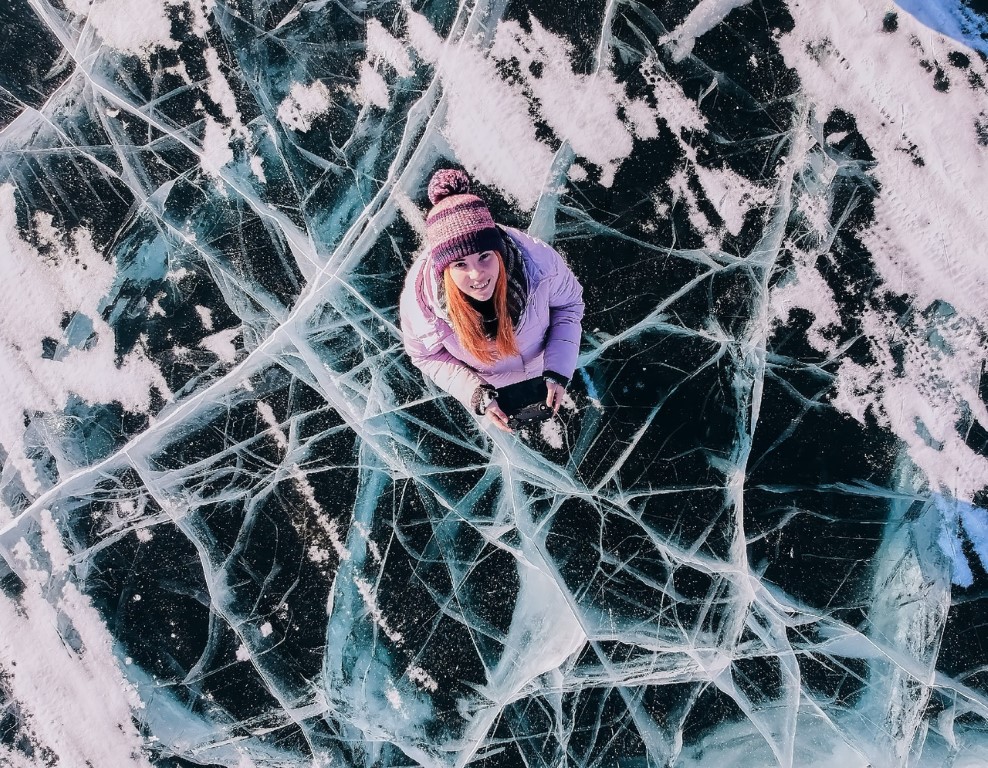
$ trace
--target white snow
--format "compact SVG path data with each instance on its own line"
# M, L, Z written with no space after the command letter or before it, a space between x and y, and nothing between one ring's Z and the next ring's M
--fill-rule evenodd
M232 364L236 360L237 350L235 343L235 339L240 335L241 331L240 327L235 327L226 329L201 339L200 346L212 352L224 363Z
M563 437L562 426L558 419L553 418L543 422L540 427L540 433L542 437L548 444L554 448L559 449L563 448Z
M389 90L382 70L391 69L400 77L409 77L413 72L411 58L404 42L391 35L377 19L372 18L367 21L366 30L366 58L360 65L358 81L355 93L358 102L386 109L390 101Z
M573 163L570 167L567 173L567 178L575 182L580 182L586 180L588 176L586 169L581 165L577 163Z
M788 322L793 309L800 308L810 311L815 318L807 332L808 340L813 348L821 352L836 353L836 342L824 338L821 331L832 325L839 327L841 323L836 300L831 289L815 266L816 258L808 254L799 253L792 274L774 289L770 297L772 321L783 324Z
M965 417L975 416L982 424L988 424L988 414L976 393L975 377L980 374L978 347L973 344L969 324L962 318L922 326L945 339L955 353L939 350L926 342L925 334L905 335L894 318L885 313L870 311L863 318L863 330L874 342L875 363L867 369L847 360L841 366L834 405L859 419L869 409L877 420L891 429L907 446L910 458L925 474L935 489L942 489L960 499L969 500L987 483L988 461L965 444L966 429L962 432L957 429ZM893 354L892 342L899 344L900 355Z
M129 354L117 366L113 330L102 318L102 302L113 282L116 269L96 251L90 233L82 227L66 233L55 228L49 215L37 213L31 223L37 237L49 250L45 256L20 236L15 209L15 188L10 184L0 185L0 250L7 256L0 260L0 388L5 394L0 400L0 441L28 488L36 493L39 489L33 467L23 454L24 413L61 411L72 392L91 404L118 401L130 411L145 411L149 406L152 386L169 397L169 389L155 365L138 349ZM97 338L88 349L71 348L60 361L41 358L43 338L62 339L62 314L80 313L90 320Z
M195 309L200 318L204 329L207 330L212 330L213 327L212 312L207 306L197 305Z
M658 112L641 99L630 98L604 61L598 71L586 76L574 69L572 43L550 32L533 17L528 20L533 31L526 33L516 21L501 21L488 55L468 41L446 48L427 20L415 13L409 13L408 41L423 59L437 66L448 102L443 133L457 159L476 180L499 188L526 210L532 210L542 192L553 157L550 147L538 139L532 110L537 104L539 117L582 158L600 169L600 184L609 187L622 161L632 152L634 140L656 137ZM520 61L519 79L503 78L496 64L514 59Z
M348 561L352 556L345 544L336 520L329 517L316 498L314 490L307 476L297 463L292 463L289 474L305 500L307 508L312 512L319 530L325 536L322 540L309 546L306 554L313 563L325 563L330 562L330 548L340 562ZM261 399L256 404L258 414L268 426L269 433L273 435L281 450L287 451L290 446L287 436L280 425L272 407Z
M68 574L71 561L69 554L62 543L60 535L51 514L50 510L44 509L41 515L42 524L41 528L42 536L42 544L49 557L51 575L62 577Z
M352 523L354 529L365 539L367 545L368 551L375 563L383 563L383 558L379 548L371 537L371 533L368 528L358 521Z
M406 671L408 678L419 685L422 689L433 692L438 691L438 684L427 671L416 665L411 665Z
M394 644L401 645L404 640L403 635L392 628L377 603L375 590L367 580L359 576L354 576L353 580L369 614L374 622Z
M601 169L601 185L610 187L620 162L632 152L634 137L649 138L656 136L656 117L644 101L629 99L623 86L606 67L588 76L573 70L574 50L569 41L546 30L535 17L529 15L530 33L524 32L519 22L503 20L499 25L490 56L503 61L518 59L521 77L539 103L540 115L559 137L569 142L575 153ZM623 106L630 118L627 123L618 117L617 106ZM539 73L537 77L532 71L534 67Z
M291 129L302 133L306 132L311 128L313 119L327 111L331 103L330 93L327 87L322 81L317 80L308 85L296 82L291 87L288 95L279 106L277 116L280 121Z
M183 4L180 0L66 0L65 6L71 13L86 17L87 26L93 30L105 44L119 51L138 55L146 60L155 48L176 49L180 44L171 37L171 23L168 17L167 8Z
M735 8L748 4L751 0L699 0L690 13L678 28L667 35L661 42L670 44L672 48L672 56L675 61L680 61L690 54L697 39L721 23Z
M737 236L741 231L745 216L752 207L765 205L771 197L771 190L755 185L728 168L708 168L696 163L694 167L699 182L711 204L723 220L728 233Z
M387 85L383 77L368 60L361 64L357 92L358 100L363 103L370 104L386 109L389 104L389 94Z
M209 29L209 21L208 16L213 10L215 0L188 0L188 6L192 15L193 21L193 33L200 37L205 37Z
M707 249L716 251L721 249L721 237L701 210L696 194L689 184L689 178L685 169L680 169L670 178L669 186L673 194L673 201L674 205L681 202L686 206L687 214L691 224L703 237L704 245Z
M234 160L234 154L230 146L232 131L207 114L204 120L205 127L203 141L201 164L204 172L220 181L220 172L223 167ZM222 195L224 187L220 183L219 187Z
M367 20L366 31L367 60L383 62L391 66L400 77L407 77L413 74L412 62L407 49L402 41L392 36L376 18L371 18Z
M385 694L389 703L395 710L402 711L402 700L399 692L392 682L388 681Z
M797 0L790 4L797 28L779 41L787 63L798 71L805 92L821 121L837 106L851 113L878 162L872 171L884 189L877 199L876 224L862 235L890 289L914 294L921 307L936 299L944 299L965 315L988 321L988 274L981 245L988 240L988 203L983 193L988 150L978 144L973 122L988 100L961 80L946 93L933 89L933 78L922 70L918 62L963 47L923 27L908 15L899 15L899 29L894 35L880 32L883 4L839 0L824 5ZM916 145L924 164L921 168L896 145L903 136ZM825 39L830 42L817 60L806 51L807 45ZM972 54L972 67L984 75L985 66ZM910 34L915 34L919 47L910 42Z
M207 84L207 91L212 101L220 107L222 113L230 122L230 129L232 133L247 138L247 132L237 107L234 93L223 74L219 55L213 47L207 47L204 52L204 56L209 77Z
M262 184L266 184L266 177L263 166L262 159L259 155L251 155L249 161L251 170L255 176Z
M909 295L919 311L941 299L957 312L954 317L915 318L919 331L912 332L887 313L868 311L863 322L878 361L867 369L847 360L840 366L834 405L860 420L868 409L906 444L911 458L934 486L968 500L988 479L988 462L969 448L957 428L971 417L988 427L988 415L976 392L988 323L988 277L983 244L988 241L988 204L983 193L988 151L978 143L973 124L986 103L985 96L961 80L946 92L937 91L919 62L963 47L918 24L912 17L900 14L898 31L891 35L880 32L884 5L839 0L824 5L797 0L789 4L796 27L779 41L788 65L796 68L807 98L821 121L836 107L852 113L877 162L871 171L882 188L875 203L875 223L859 234L888 290ZM814 304L824 321L833 317L824 299ZM973 55L971 67L984 78L985 64ZM805 273L798 278L809 288L820 285ZM922 164L900 149L913 145ZM943 348L931 340L933 331L947 342ZM904 349L899 362L893 347ZM814 210L804 211L812 221Z
M16 601L0 593L0 670L24 721L24 734L38 751L49 750L57 757L59 766L151 766L142 750L142 738L134 723L134 713L143 706L133 687L122 674L112 640L99 613L72 583L63 583L34 561L23 538L14 548L25 590ZM52 561L64 565L68 558L50 515L40 517L46 550ZM58 628L69 627L79 636L78 649L65 641ZM54 585L51 604L45 593ZM9 755L0 749L0 760L6 761ZM24 760L20 765L35 765Z
M679 85L662 71L654 56L646 56L639 68L641 73L652 88L657 104L657 110L660 118L665 121L669 129L678 137L684 129L699 131L706 130L706 121L696 104L684 95Z
M288 447L288 440L277 419L271 406L263 400L260 400L255 404L259 414L269 428L269 433L273 435L281 450L286 450Z
M498 74L495 61L467 41L457 47L443 48L443 42L426 18L416 13L408 13L408 40L423 59L438 67L448 105L442 132L459 161L472 177L482 183L496 186L526 210L534 209L552 160L552 151L537 138L527 100L519 87L506 82Z

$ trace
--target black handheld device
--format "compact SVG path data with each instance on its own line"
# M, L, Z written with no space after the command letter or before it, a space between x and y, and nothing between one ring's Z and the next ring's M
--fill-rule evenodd
M497 404L508 417L508 425L512 430L538 423L551 418L553 411L546 404L548 390L544 379L539 377L498 388L497 393Z
M515 414L509 417L507 424L513 430L539 423L548 419L552 416L552 411L544 402L527 405Z

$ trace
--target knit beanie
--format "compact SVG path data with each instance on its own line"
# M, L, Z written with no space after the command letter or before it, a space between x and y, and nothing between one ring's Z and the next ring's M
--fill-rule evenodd
M426 234L436 274L440 275L453 262L471 254L491 250L501 250L503 246L502 238L484 201L470 192L470 180L463 171L452 169L443 169L434 173L428 185L428 196L433 206L426 218Z

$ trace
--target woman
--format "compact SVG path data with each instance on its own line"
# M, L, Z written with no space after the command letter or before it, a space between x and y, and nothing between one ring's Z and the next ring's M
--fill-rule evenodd
M581 285L557 252L548 245L513 228L496 226L484 200L470 193L469 178L461 171L446 169L434 173L427 191L433 207L426 218L427 249L411 265L400 300L400 316L405 348L413 363L429 378L479 416L486 416L498 427L509 432L508 418L497 402L497 388L537 377L544 377L548 392L546 404L557 413L566 387L575 370L582 330L581 323L584 310Z

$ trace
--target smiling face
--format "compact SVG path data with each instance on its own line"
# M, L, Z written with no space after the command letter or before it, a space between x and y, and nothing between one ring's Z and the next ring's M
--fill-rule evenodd
M495 251L490 250L479 253L475 253L451 263L448 268L455 284L464 294L478 301L486 301L492 297L500 270L500 262Z

